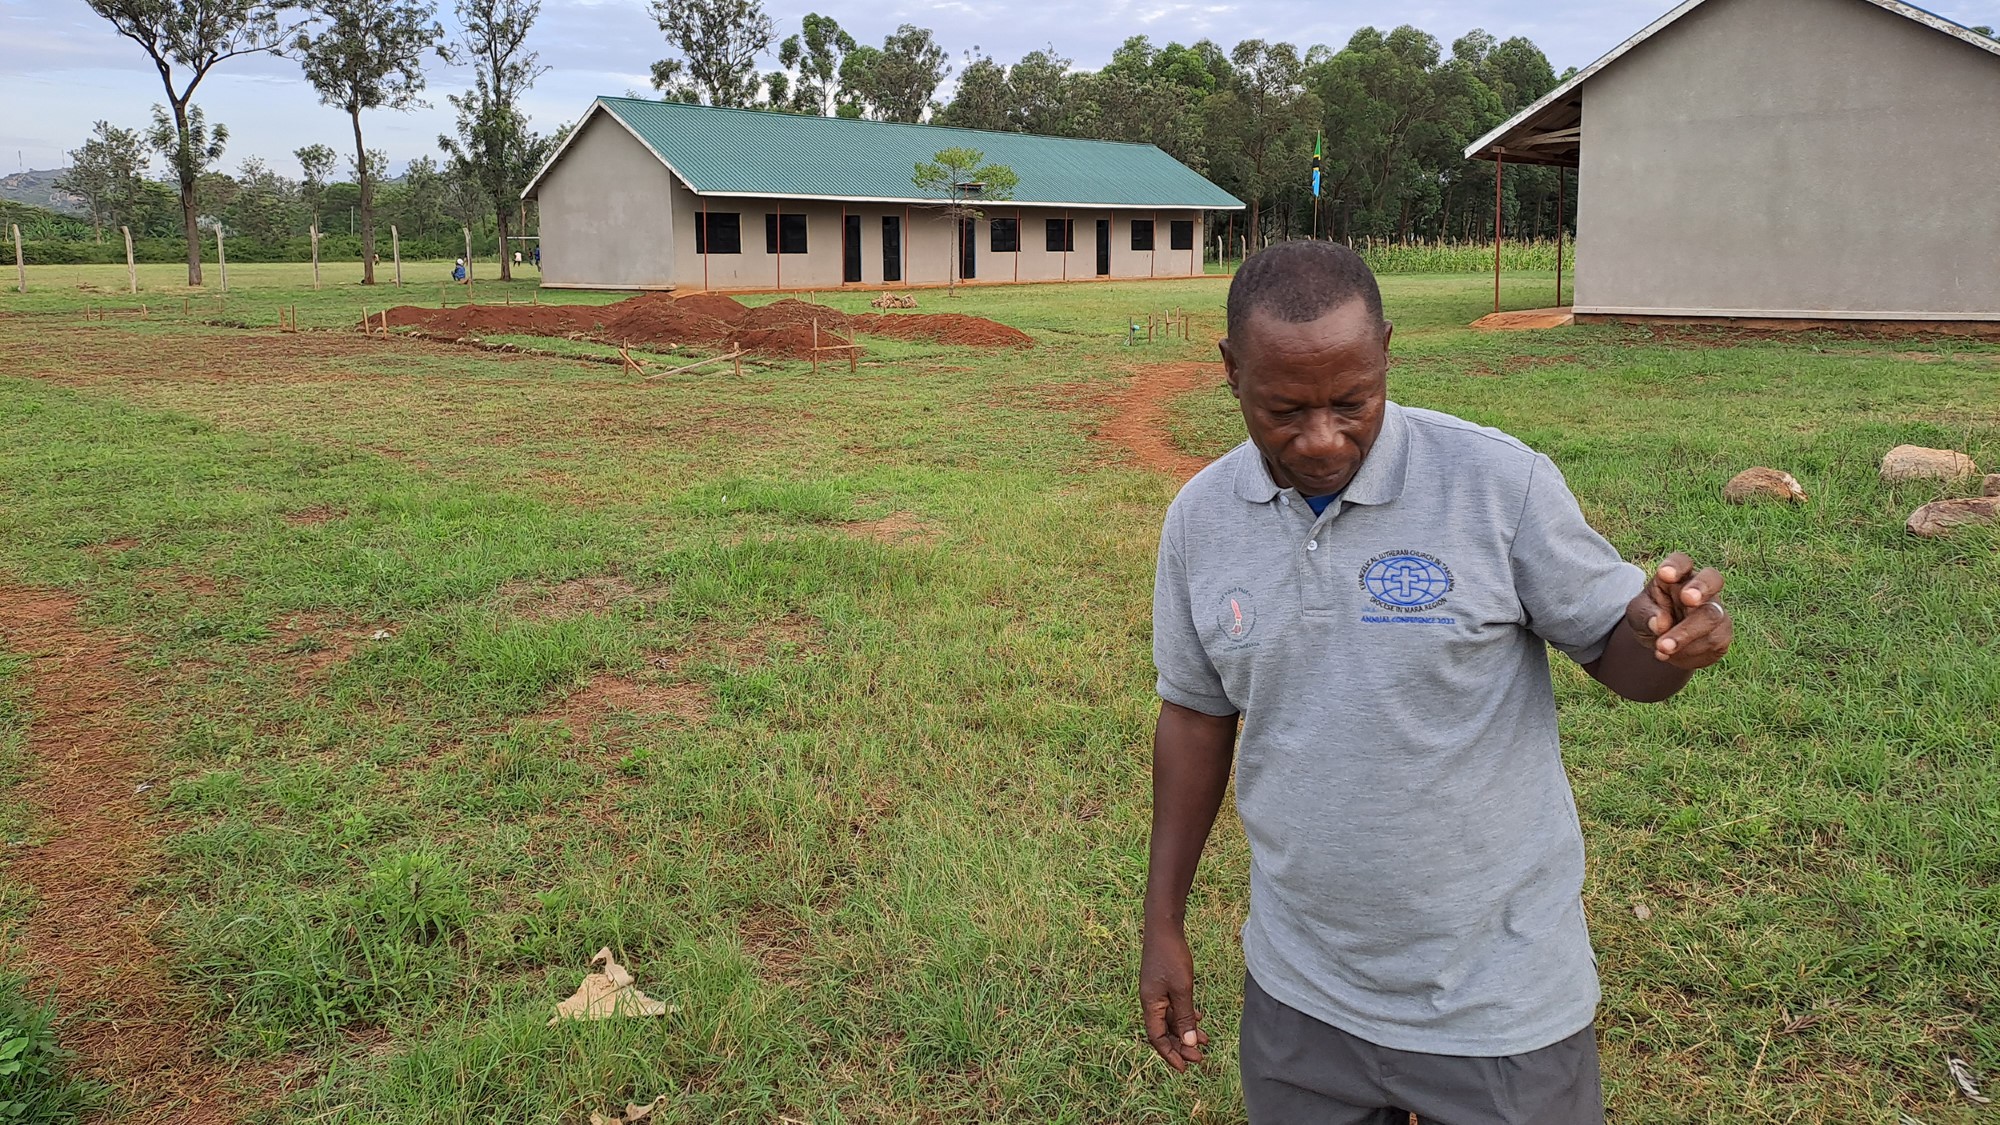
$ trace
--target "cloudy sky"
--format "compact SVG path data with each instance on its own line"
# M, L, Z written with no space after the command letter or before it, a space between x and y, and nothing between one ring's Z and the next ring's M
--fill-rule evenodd
M1210 37L1226 45L1251 36L1339 45L1359 26L1414 24L1446 42L1477 26L1503 38L1524 34L1542 46L1558 70L1587 64L1669 8L1673 0L1421 0L1407 5L1357 0L1099 0L1080 9L1070 0L765 0L782 36L793 32L807 10L833 15L860 40L877 42L901 22L932 28L957 67L973 47L1007 62L1050 43L1084 67L1096 67L1129 35L1144 34L1159 42ZM158 77L137 46L119 37L80 0L0 0L0 171L58 168L99 118L127 127L140 127L163 96ZM556 131L578 116L595 95L647 90L649 67L666 49L641 0L546 0L530 42L551 69L531 92L526 105L538 130ZM292 150L319 141L351 156L351 134L343 114L322 106L289 60L260 57L225 61L196 94L211 121L226 122L232 135L223 163L231 168L255 155L289 176L298 173ZM386 149L396 170L412 157L436 151L436 135L453 124L443 95L463 89L469 76L432 60L428 110L364 116L370 147ZM2000 24L2000 0L1939 0L1930 7L1965 24Z

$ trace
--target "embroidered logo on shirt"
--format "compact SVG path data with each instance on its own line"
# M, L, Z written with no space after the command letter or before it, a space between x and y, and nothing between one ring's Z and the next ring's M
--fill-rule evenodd
M1420 552L1403 550L1381 554L1364 565L1360 575L1360 583L1365 593L1379 606L1396 612L1421 613L1443 605L1456 583L1449 568L1436 557Z
M1241 587L1228 590L1221 598L1219 609L1219 619L1224 636L1233 642L1243 642L1249 638L1256 624L1256 609L1250 593Z

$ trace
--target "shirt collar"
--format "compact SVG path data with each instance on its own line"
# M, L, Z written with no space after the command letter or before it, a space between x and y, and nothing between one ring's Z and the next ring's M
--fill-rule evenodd
M1379 505L1393 502L1402 492L1407 472L1409 445L1408 423L1400 406L1390 401L1385 406L1382 428L1366 459L1341 496L1342 502L1348 504ZM1236 494L1244 501L1255 504L1269 503L1282 491L1271 478L1260 451L1251 443L1246 443L1236 474Z

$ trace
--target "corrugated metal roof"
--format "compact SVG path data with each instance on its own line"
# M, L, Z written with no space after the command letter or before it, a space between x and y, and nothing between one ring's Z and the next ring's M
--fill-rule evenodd
M985 161L1009 166L1020 178L1009 202L1056 205L1236 209L1244 204L1153 145L1089 140L722 108L619 97L600 97L562 149L601 112L620 122L697 194L754 195L926 203L943 197L919 191L912 180L915 165L947 147L969 147L983 152ZM531 197L547 169L563 157L560 149L523 193Z
M1468 159L1492 157L1497 146L1502 146L1517 129L1623 56L1699 7L1708 0L1683 0L1677 6L1490 132L1467 146L1464 154ZM1960 40L1996 56L2000 56L2000 42L1927 10L1901 0L1862 0L1868 3Z

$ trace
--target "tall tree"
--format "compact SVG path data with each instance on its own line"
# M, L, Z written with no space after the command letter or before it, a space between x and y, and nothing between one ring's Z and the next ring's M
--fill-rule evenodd
M197 180L206 166L218 157L226 130L218 123L212 136L196 137L193 127L198 114L192 102L196 89L215 66L233 57L278 49L287 36L279 20L284 0L86 0L92 10L112 23L116 32L140 45L157 70L168 100L166 116L174 130L174 143L165 150L179 186L189 285L202 285ZM213 146L214 155L200 159Z
M511 261L506 252L510 221L522 192L549 140L530 133L527 118L518 105L520 97L547 68L539 65L537 53L525 49L526 36L539 13L539 0L459 0L455 11L463 31L460 41L439 53L454 63L472 62L475 82L468 92L448 98L457 111L457 137L439 136L440 148L450 156L453 178L477 185L495 213L499 239L501 280L511 280Z
M967 55L951 101L938 112L937 123L958 127L991 130L1006 130L1012 127L1012 100L1006 67L988 56L978 54L975 46Z
M255 242L273 244L281 242L290 235L300 216L297 185L269 168L260 160L254 157L244 161L236 178L238 189L235 199L227 206L224 216L232 230Z
M360 201L363 284L375 284L374 182L363 137L361 111L380 108L402 111L424 105L419 95L425 83L421 56L436 47L443 35L433 0L309 0L310 22L293 43L307 78L319 93L323 103L346 111L352 127Z
M932 106L932 97L950 69L944 49L936 43L929 30L905 23L886 38L882 47L860 46L848 53L841 70L842 85L853 92L861 115L880 120L912 123L921 121Z
M684 57L659 60L652 66L653 85L677 100L702 101L711 105L742 108L754 104L763 79L757 69L757 59L769 51L775 36L774 26L759 0L652 0L648 8L669 45Z
M435 228L443 226L444 216L445 178L434 159L424 156L413 159L406 165L402 186L392 210L392 217L402 223L405 231L418 237L428 235Z
M93 135L79 148L70 152L70 166L54 184L55 189L83 198L90 213L95 240L102 243L103 226L129 221L139 195L139 186L147 161L144 143L137 131L117 128L101 120L95 123Z
M794 112L832 117L846 96L840 80L841 65L847 54L857 48L856 40L831 17L808 13L802 20L802 33L787 37L780 46L778 54L780 64L797 74L795 83L788 78L790 99L782 97L777 82L772 84L771 99L774 105L785 101Z
M983 151L964 147L953 147L938 151L930 161L916 163L912 181L919 191L945 199L943 210L953 234L953 268L948 271L948 290L953 289L963 270L962 254L964 239L960 232L965 223L983 217L976 204L982 199L1001 200L1009 199L1018 183L1018 175L1007 165L986 163Z
M1303 88L1304 61L1292 44L1245 40L1229 53L1230 70L1226 86L1203 104L1210 165L1229 188L1249 202L1249 230L1260 233L1263 207L1297 167L1309 159L1312 125L1319 115L1318 101Z
M183 229L193 260L190 264L190 285L201 285L199 220L204 202L203 182L213 165L220 160L228 138L227 127L219 123L210 129L200 106L190 104L177 116L165 106L156 104L152 107L153 121L146 134L147 143L174 168L181 185L180 192L183 215ZM207 197L215 195L212 184Z
M1071 60L1058 54L1052 45L1045 49L1030 52L1009 70L1008 78L1014 116L1013 129L1040 135L1068 136L1076 133L1077 95Z
M308 212L312 225L317 228L320 222L320 208L337 161L337 154L328 146L316 143L296 150L294 154L300 164L302 173L300 191L301 200Z

